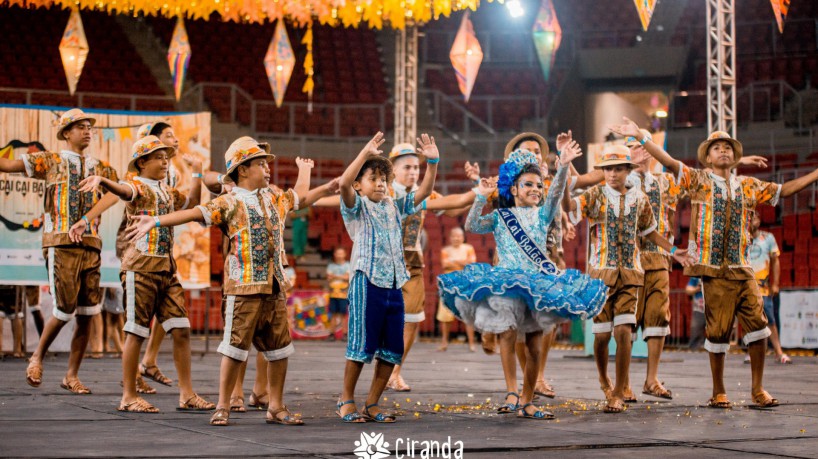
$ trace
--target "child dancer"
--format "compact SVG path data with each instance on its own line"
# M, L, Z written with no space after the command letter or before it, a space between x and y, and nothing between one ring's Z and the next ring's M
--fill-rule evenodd
M37 348L31 357L26 372L26 381L30 386L39 387L42 381L42 359L65 324L76 316L77 320L69 357L68 370L60 386L76 394L90 394L91 390L78 379L78 371L88 343L91 318L101 312L100 270L101 264L100 254L102 242L98 234L100 221L96 219L89 222L79 244L73 243L69 236L69 228L80 219L82 215L100 200L102 193L99 188L86 192L79 191L79 182L90 175L100 175L117 182L119 176L111 166L85 154L93 136L93 126L97 120L78 109L71 109L61 115L58 122L57 140L67 142L68 149L58 153L42 152L21 155L21 159L11 160L0 158L0 172L19 172L46 182L43 236L43 247L47 265L50 290L55 302L52 318L46 323Z
M148 234L128 245L123 253L120 277L122 281L127 318L124 329L127 334L122 358L123 372L123 395L117 410L144 413L156 413L160 411L137 395L136 381L138 361L142 343L150 334L150 322L154 316L166 332L172 333L174 344L174 360L179 378L180 396L178 410L212 410L216 405L201 398L192 389L190 370L190 325L184 303L184 292L176 276L175 264L172 258L173 232L169 229L154 228ZM129 218L138 215L149 216L155 219L179 209L197 205L201 180L201 162L190 159L195 175L190 197L164 185L170 161L176 150L166 145L153 135L135 141L128 170L132 174L138 174L131 180L119 183L99 176L92 176L80 183L80 191L100 186L126 201L125 215ZM96 218L104 203L90 210L71 230L71 236L75 241L85 231L85 220ZM129 220L129 227L136 220Z
M130 240L141 238L154 227L175 226L193 221L218 226L229 238L228 250L225 255L225 269L226 277L224 289L226 305L224 338L218 349L223 356L220 373L218 406L210 421L210 425L225 426L229 423L230 397L235 385L241 362L247 360L251 343L267 358L269 404L266 416L266 422L290 425L303 425L300 418L292 414L283 403L283 390L287 367L287 359L294 351L289 332L286 309L286 291L290 283L284 275L283 226L285 214L299 205L299 192L307 197L301 203L308 205L323 193L331 193L330 185L319 187L315 193L308 193L309 183L296 182L296 190L274 191L270 185L268 159L276 157L270 153L268 144L262 145L250 138L244 137L233 142L225 154L227 173L235 184L231 192L193 209L179 211L159 217L137 216L125 236ZM296 161L300 169L310 166L299 158Z
M439 160L439 153L433 139L423 133L418 152L427 159L427 169L422 183L416 191L408 191L404 197L392 199L387 193L388 184L392 181L392 164L380 155L379 146L383 144L383 135L379 131L361 151L341 177L341 212L347 230L354 243L351 259L353 275L349 291L350 310L349 317L349 329L343 387L337 413L344 422L395 422L395 417L384 413L378 407L378 402L395 365L400 365L404 350L404 301L401 288L409 279L404 257L404 248L401 236L401 221L415 210L432 192ZM365 405L360 414L355 410L354 391L364 363L369 363L377 357L375 373Z
M643 338L648 344L647 374L641 393L659 398L672 399L672 392L664 387L658 376L658 368L666 336L670 334L669 272L670 268L669 254L651 241L641 241L641 262L644 273L644 283L638 293L638 302L636 311L637 321L636 328L642 328ZM672 222L680 192L671 173L653 174L649 169L651 157L635 137L627 137L626 142L636 166L628 176L635 188L641 190L647 197L656 220L658 233L672 243L674 239ZM646 138L651 138L650 133L643 129L641 134ZM633 393L628 386L626 396Z
M350 279L350 265L346 258L346 250L342 247L336 247L333 252L333 261L327 265L327 278L329 289L329 310L332 315L331 320L331 338L334 339L336 331L341 330L343 339L347 339L347 322L346 318L348 311L348 291Z
M478 331L499 334L502 364L507 386L506 403L498 409L499 413L518 413L518 417L541 420L554 418L552 414L532 404L538 369L537 364L525 365L522 396L517 394L515 345L519 333L524 336L529 362L538 362L543 331L549 332L563 318L584 318L596 315L603 303L607 289L603 284L575 270L561 271L548 257L545 247L549 227L559 212L559 203L565 187L570 162L581 155L579 147L573 142L562 151L559 169L546 198L545 204L541 206L543 183L539 164L534 155L526 150L514 151L501 167L497 188L500 200L498 209L484 216L480 216L488 195L495 190L490 181L482 180L478 190L478 195L466 221L466 230L479 233L494 233L499 260L496 267L481 263L469 265L462 271L441 275L437 281L445 304L467 324L473 324Z
M733 407L727 396L723 378L725 355L729 348L729 336L736 316L746 334L743 339L748 346L751 359L752 385L751 394L756 407L773 407L779 404L763 387L764 360L767 340L771 333L763 312L763 301L753 270L746 257L750 237L748 213L760 204L776 205L780 197L791 196L818 180L818 169L796 179L780 184L765 182L755 178L732 175L732 170L744 154L742 144L724 132L716 131L700 144L697 153L698 160L707 170L691 168L674 159L660 147L642 135L637 125L625 117L625 124L611 126L612 131L621 135L635 137L644 144L646 150L676 176L678 184L689 197L692 205L690 249L695 264L685 270L685 275L701 277L705 301L706 331L705 349L709 351L713 387L712 396L708 403L710 407L727 409Z
M610 289L604 308L594 319L593 332L595 336L594 351L601 387L608 402L603 411L609 413L621 413L624 409L626 390L629 386L628 373L630 361L633 329L637 323L636 316L639 289L644 283L644 273L640 260L640 238L652 242L667 251L683 264L687 262L686 251L679 251L656 231L656 222L648 199L641 190L628 182L627 177L636 165L632 160L628 148L619 144L608 148L595 168L603 170L606 183L589 189L573 200L567 195L563 198L563 204L573 223L578 224L582 217L589 218L591 243L589 265L589 274L605 283ZM608 345L613 332L616 342L616 380L613 389L607 375Z

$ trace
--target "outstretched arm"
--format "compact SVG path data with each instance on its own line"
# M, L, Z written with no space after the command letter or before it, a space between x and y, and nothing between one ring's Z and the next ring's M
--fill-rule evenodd
M313 203L313 207L323 207L338 208L340 204L340 195L336 194L335 195L321 198L317 200ZM340 177L339 180L339 191L340 189Z
M142 215L130 216L131 220L136 222L127 228L124 234L126 240L134 241L144 236L151 229L155 227L172 227L195 221L198 222L205 222L204 216L199 208L194 208L175 212L157 217Z
M229 184L232 185L232 180L227 176L213 171L209 171L205 173L204 172L203 183L210 192L217 195L230 191L225 186Z
M304 197L300 198L299 205L300 208L305 208L314 204L323 199L331 199L338 191L340 178L336 178L322 185L308 191ZM336 206L338 205L336 200Z
M353 183L357 175L368 158L372 156L377 156L383 153L379 148L385 141L384 136L382 132L378 132L364 147L355 159L346 169L340 179L340 192L344 205L348 208L352 208L355 204L356 191L353 188Z
M669 241L654 230L644 237L663 249L670 253L672 257L685 267L693 265L693 260L689 257L687 249L683 249L676 250L676 247L672 245Z
M298 176L293 190L299 198L306 198L307 194L309 193L311 177L311 173L314 166L314 161L310 159L297 157L295 161L298 168ZM305 203L303 204L299 203L299 205L308 206L309 204Z
M415 206L419 205L432 193L437 173L439 158L439 152L435 142L434 138L425 133L417 140L420 146L418 149L419 154L427 159L427 165L423 180L415 194Z
M87 228L88 221L92 221L118 202L119 198L114 193L106 193L86 214L69 229L69 237L72 242L78 243L82 242L82 238Z
M464 207L467 211L474 201L476 194L471 190L465 193L450 195L437 198L426 202L426 210L435 211L445 211L444 215L451 216L457 216L462 214Z
M656 144L651 140L644 137L637 124L626 117L623 117L624 123L620 125L612 125L608 128L613 132L620 135L628 137L633 137L642 143L646 151L657 160L675 176L677 176L681 167L679 161L670 156L667 152Z
M545 203L540 209L540 223L546 228L551 224L555 216L559 214L559 207L565 193L567 177L570 167L571 162L582 155L581 149L575 141L572 141L566 145L564 145L558 160L559 162L557 173L546 197Z
M808 186L818 180L818 169L817 169L803 176L786 182L781 186L780 197L789 197L801 191Z
M23 160L12 160L4 158L0 158L0 172L11 173L26 173L25 165Z
M482 215L482 210L487 202L487 197L498 188L495 183L486 179L481 179L476 198L467 218L465 224L466 231L481 234L492 232L496 224L495 213L491 213L486 215Z
M122 183L118 183L104 177L94 175L83 179L79 184L79 192L93 192L99 187L114 194L122 200L129 201L133 199L133 188L129 185Z

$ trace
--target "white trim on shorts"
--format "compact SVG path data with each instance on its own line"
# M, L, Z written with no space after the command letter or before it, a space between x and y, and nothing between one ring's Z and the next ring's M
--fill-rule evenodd
M126 303L125 307L126 311L126 322L123 328L124 331L143 338L148 338L150 335L150 328L136 324L135 319L135 277L133 271L126 271L125 289Z
M243 350L235 347L230 344L230 340L232 332L233 318L236 296L234 295L226 295L226 302L223 339L216 350L223 355L241 361L247 361L249 354L249 350Z

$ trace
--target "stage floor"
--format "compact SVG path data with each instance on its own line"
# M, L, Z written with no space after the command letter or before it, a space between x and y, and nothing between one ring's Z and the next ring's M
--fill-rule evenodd
M547 373L558 394L555 400L542 400L558 418L551 421L528 420L493 413L505 393L499 357L469 352L464 344L452 344L446 353L436 352L436 343L419 343L413 348L404 374L413 391L406 393L385 392L381 405L400 413L397 424L343 424L334 413L342 379L344 342L296 342L296 353L291 358L284 402L295 412L301 412L307 425L298 428L265 424L263 410L231 415L230 427L209 427L209 413L193 414L174 411L178 397L176 388L153 384L160 393L144 397L163 411L153 415L123 414L115 411L120 397L121 361L115 358L85 359L80 377L95 393L83 396L72 395L59 387L67 362L67 353L47 358L41 388L30 388L24 381L25 361L9 359L0 362L0 457L267 457L355 457L356 442L374 443L360 434L379 433L393 457L422 457L423 448L433 441L451 445L450 458L462 443L465 457L597 457L614 458L653 457L746 457L751 456L814 457L818 448L818 357L795 357L793 365L780 365L768 356L765 377L766 387L783 405L764 411L750 409L750 366L742 364L742 355L727 355L726 381L730 397L736 406L728 411L705 408L711 385L707 353L666 352L659 373L676 397L671 402L642 396L621 415L605 414L593 361L572 350L552 350ZM194 389L215 403L220 355L213 353L193 359ZM635 361L630 373L634 390L639 394L644 380L645 361ZM175 378L168 339L159 361L167 376ZM373 366L366 366L358 386L359 408L370 382ZM247 399L255 370L252 362L245 383ZM193 349L202 348L202 342L196 341ZM406 447L414 443L414 456Z

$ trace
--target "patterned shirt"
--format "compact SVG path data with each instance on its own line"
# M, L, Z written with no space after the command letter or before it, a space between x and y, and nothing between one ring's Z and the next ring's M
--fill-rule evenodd
M332 298L336 298L347 299L347 292L349 285L349 278L346 280L335 279L328 282L330 290L329 297ZM327 273L336 276L350 276L350 263L345 261L344 263L340 264L332 262L327 265Z
M466 220L465 227L467 231L482 234L492 232L497 246L497 266L510 269L518 269L539 272L541 268L525 253L501 219L497 209L486 215L481 215L483 209L487 202L487 198L478 194ZM550 187L543 204L536 207L516 207L510 208L528 236L553 263L546 249L549 230L559 215L561 199L564 191L568 168L561 168L554 179L555 186Z
M401 234L401 223L406 217L415 213L414 197L416 192L412 191L402 198L393 199L387 196L378 203L356 194L354 205L349 209L341 199L341 212L347 232L354 243L352 249L350 265L353 271L361 271L373 285L383 288L400 288L409 280L409 276L403 254L404 250Z
M148 233L135 243L125 245L122 256L121 270L126 271L149 272L175 272L175 266L172 255L173 251L173 228L169 227L151 228ZM168 214L186 208L188 201L188 197L173 188L169 188L165 185L165 181L158 181L136 176L132 181L120 182L132 188L132 199L126 203L124 214L128 222L132 222L129 216L138 215L159 216Z
M748 248L747 259L753 270L762 295L765 296L770 296L769 282L769 278L771 271L771 261L773 256L778 256L780 252L774 236L770 232L759 231L758 236L752 239Z
M282 291L288 291L292 285L284 272L286 257L284 253L283 234L285 217L289 211L298 208L298 196L292 189L282 192L269 187L251 191L234 186L231 193L221 195L208 203L196 207L201 211L207 225L217 225L229 240L225 254L225 272L224 295L240 295L273 294L273 280L278 282Z
M428 200L433 200L442 196L438 193L433 191L427 199L416 209L415 213L404 218L402 224L402 230L405 262L408 268L421 268L424 266L423 257L423 249L421 245L421 235L426 215L425 205ZM393 181L390 191L390 195L394 198L404 198L407 194L407 188L396 181ZM416 184L411 191L415 193L418 187Z
M693 277L688 281L688 286L693 287L697 289L695 293L692 297L692 308L693 312L705 313L705 305L703 292L701 287L702 283L700 278Z
M69 229L98 202L105 192L99 187L92 192L79 193L79 183L85 178L96 175L115 181L119 180L116 171L107 162L103 162L91 157L86 157L71 151L64 150L59 153L47 152L39 152L21 155L28 177L46 181L46 188L44 208L43 247L73 245L68 234ZM83 236L83 245L101 251L102 243L99 233L100 217L90 222Z
M679 162L679 174L676 180L680 187L686 191L691 203L692 210L690 227L689 250L696 263L692 266L685 268L685 275L699 277L717 277L735 280L755 279L754 271L746 259L747 250L749 243L749 213L759 204L777 205L782 185L762 181L751 177L731 176L728 180L704 170L690 168Z
M635 187L630 187L623 195L607 185L596 185L575 198L576 211L568 214L573 223L577 225L583 216L589 220L590 230L590 254L588 269L590 275L601 280L610 287L615 286L620 276L624 285L644 285L644 271L642 266L640 253L641 249L639 242L641 238L656 230L657 224L647 196Z
M681 190L676 184L672 174L666 173L655 175L648 171L644 175L634 170L627 179L637 188L642 190L648 198L657 223L657 232L673 244L674 237L673 230L669 221L669 212L675 212ZM669 253L649 240L640 240L641 250L641 262L644 270L657 270L662 269L666 270L670 269Z

